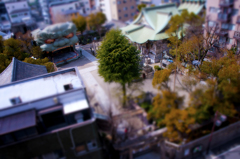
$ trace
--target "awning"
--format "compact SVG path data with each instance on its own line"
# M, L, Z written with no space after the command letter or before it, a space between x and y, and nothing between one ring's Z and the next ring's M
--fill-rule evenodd
M67 103L63 105L64 114L68 114L79 111L84 109L89 108L89 107L88 103L86 99L81 99L83 100L78 100L73 102Z
M0 119L0 135L1 135L16 131L30 127L35 126L36 124L36 117L35 110L29 110L31 111L27 111L20 113L5 117L4 117Z

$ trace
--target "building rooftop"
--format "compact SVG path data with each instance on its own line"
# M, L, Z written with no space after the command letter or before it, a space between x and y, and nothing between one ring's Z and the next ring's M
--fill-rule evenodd
M0 85L8 84L9 83L20 80L27 78L28 78L44 74L48 73L47 72L47 70L45 66L32 64L26 63L19 60L14 57L13 57L12 61L9 65L0 75Z
M133 42L139 43L140 44L144 43L149 40L160 40L167 39L168 35L164 32L164 30L167 26L172 16L177 15L175 14L180 14L180 11L186 9L190 12L194 12L195 14L199 14L203 7L203 5L195 4L183 4L179 7L182 7L178 9L174 3L170 4L166 4L158 6L153 7L149 7L143 8L137 18L129 25L125 27L121 28L123 34L127 37Z
M85 92L85 87L78 71L75 67L67 69L30 78L14 82L4 85L0 86L0 118L6 116L30 110L32 109L39 110L50 108L54 106L58 106L62 107L64 114L68 114L89 108Z
M12 104L11 99L14 98L19 97L21 101L19 104L21 105L37 100L64 93L67 92L63 85L71 84L72 89L81 89L85 88L80 77L74 68L70 69L69 69L46 74L23 80L14 82L4 85L0 86L0 110L12 107L16 107L18 104L16 105ZM70 109L71 105L71 101L70 103L68 103ZM29 110L29 105L28 108Z

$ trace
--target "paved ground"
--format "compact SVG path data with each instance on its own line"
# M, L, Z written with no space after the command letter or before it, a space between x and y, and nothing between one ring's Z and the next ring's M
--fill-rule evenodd
M61 69L72 67L77 67L83 79L84 83L86 86L88 93L89 96L93 97L95 102L99 101L99 104L103 107L101 107L104 112L107 112L110 108L111 106L112 110L113 108L114 114L116 114L120 113L120 109L119 105L121 105L119 102L121 98L121 86L117 83L106 83L103 78L99 76L98 71L98 65L97 60L94 56L87 52L88 51L83 50L83 57L77 60L63 66L59 67ZM132 87L131 89L128 89L128 93L134 96L135 96L143 91L146 92L150 92L154 94L154 95L158 93L157 89L153 88L152 83L152 79L146 79L141 83L135 83ZM181 97L182 96L188 97L188 93L187 92L180 89L176 89ZM171 75L169 85L173 88L174 75ZM180 87L181 86L178 81L177 83L176 81L176 87ZM181 81L182 76L178 75L178 79ZM77 50L80 46L76 46ZM186 103L188 98L185 99ZM89 47L87 46L85 45L85 47ZM109 105L114 105L112 106Z

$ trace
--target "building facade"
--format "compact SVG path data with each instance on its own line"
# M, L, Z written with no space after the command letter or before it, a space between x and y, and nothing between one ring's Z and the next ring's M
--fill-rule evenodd
M36 24L34 19L32 18L29 6L28 7L28 2L25 0L19 0L21 1L15 0L5 0L4 2L11 24L11 31L15 33L20 32L24 33L28 31L26 30L32 30L36 29Z
M51 18L51 22L53 23L58 22L64 22L62 21L58 21L56 20L60 18L64 19L66 15L67 16L73 14L78 15L76 14L80 14L84 16L85 16L91 13L91 7L89 1L90 0L84 0L80 2L81 1L75 0L71 0L69 1L61 1L51 2L49 5L49 10Z
M4 3L2 2L0 2L0 31L7 33L11 30L11 25L10 18L9 18L7 10Z
M14 158L23 159L53 159L76 158L87 159L91 158L98 159L102 159L102 148L95 119L92 114L92 110L89 106L84 85L77 69L73 68L63 70L14 82L0 86L0 100L1 104L0 109L0 159L10 159Z
M207 22L206 26L211 27L216 27L220 28L216 30L216 35L218 35L218 43L214 46L213 51L214 53L214 48L221 48L225 47L229 49L233 46L237 46L240 47L240 15L239 11L240 1L228 0L217 0L213 1L209 1L207 2L206 15L206 22Z
M124 21L133 20L135 15L136 15L137 9L137 2L134 0L117 0L119 1L114 0L110 0L111 11L112 19L115 20L119 20Z

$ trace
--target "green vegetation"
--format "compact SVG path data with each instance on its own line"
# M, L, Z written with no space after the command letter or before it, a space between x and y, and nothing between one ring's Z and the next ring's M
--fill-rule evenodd
M84 16L79 15L77 16L72 18L72 22L76 25L78 32L79 30L82 35L83 31L85 31L87 24L86 18L82 17Z
M31 37L27 36L30 34L22 34L20 33L16 36L20 38L18 39L14 39L12 38L5 40L0 36L0 73L6 69L9 64L10 64L13 57L17 58L19 60L29 63L41 65L45 65L47 68L48 72L52 72L54 71L54 67L52 62L49 62L48 58L44 57L44 55L39 46L32 46L30 42L31 42ZM33 56L38 59L35 59L29 57Z
M140 76L140 64L139 51L137 51L136 47L129 43L129 41L122 35L120 30L110 30L106 35L103 40L101 45L100 48L97 53L97 57L99 60L99 69L98 71L100 75L104 78L105 82L116 82L121 84L122 85L123 97L123 104L125 107L126 103L126 84L131 82L135 79L139 78Z
M87 17L87 24L89 29L96 30L98 31L100 37L101 37L102 25L103 24L104 24L107 19L106 18L105 14L101 12L97 12L96 14L92 13Z

